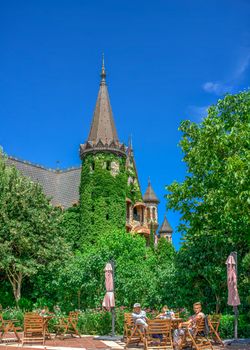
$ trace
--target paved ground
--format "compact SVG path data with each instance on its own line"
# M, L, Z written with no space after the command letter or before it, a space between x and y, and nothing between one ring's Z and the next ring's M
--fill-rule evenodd
M109 349L112 347L100 340L96 340L91 336L84 336L80 338L74 337L68 337L64 339L55 338L51 340L46 340L44 346L41 344L34 345L24 344L23 348L21 344L10 340L10 336L8 334L5 340L0 345L0 350L7 349L11 350L20 349L26 350L31 349L42 349L46 348L47 350L58 349L56 350L64 349L68 350L77 349L77 350L82 349L86 349L90 350L93 349L102 350Z
M0 343L0 350L34 350L38 349L55 350L78 350L82 349L87 350L123 350L125 344L121 341L114 341L98 340L91 336L85 336L85 335L80 338L75 338L69 337L62 340L58 338L46 341L44 346L40 345L31 345L25 344L23 348L21 344L13 342L5 342ZM222 347L214 346L214 350L250 350L250 344L248 345L238 345ZM134 348L129 348L129 350L143 350L142 346ZM7 335L8 339L9 338L14 336Z

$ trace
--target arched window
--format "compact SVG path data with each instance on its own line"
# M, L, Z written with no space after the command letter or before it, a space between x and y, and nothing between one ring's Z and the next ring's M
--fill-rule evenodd
M150 215L151 217L150 212L150 208L147 208L147 220L150 221L151 219L151 218Z
M106 216L106 220L109 220L109 214L107 212Z
M106 163L106 168L109 172L111 169L111 163L112 162L108 161Z
M138 214L137 208L134 208L133 211L133 219L136 221L140 221L140 216Z
M95 163L93 160L90 165L91 171L94 171L95 169Z
M156 210L157 209L153 208L153 214L152 212L153 220L157 219L156 218Z

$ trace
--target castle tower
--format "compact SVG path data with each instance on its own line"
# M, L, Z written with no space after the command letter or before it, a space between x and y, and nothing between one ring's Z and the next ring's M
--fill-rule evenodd
M153 189L149 178L148 182L148 186L146 191L143 197L143 200L146 206L146 215L148 226L153 228L154 233L156 233L158 226L158 206L159 202L160 202L155 193Z
M80 155L82 162L82 168L80 190L80 206L81 226L82 234L87 235L91 240L95 240L98 234L109 228L121 227L125 227L126 221L126 207L127 175L125 170L127 154L125 145L120 143L115 125L106 82L106 74L103 60L102 65L100 86L91 126L88 138L86 142L80 146Z
M164 237L165 238L170 242L172 242L172 236L173 230L168 221L166 217L166 214L164 217L164 220L158 232L160 236L160 237Z

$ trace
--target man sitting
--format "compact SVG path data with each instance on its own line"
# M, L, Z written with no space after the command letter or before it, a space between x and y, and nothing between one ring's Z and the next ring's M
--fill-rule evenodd
M179 329L176 329L174 332L174 345L176 350L178 350L184 340L185 336L185 329L189 329L192 334L194 328L195 328L197 321L201 319L204 319L205 317L204 313L202 311L202 307L200 302L197 302L193 304L193 309L195 313L189 318L187 322L184 322L179 325Z
M146 312L142 310L141 309L141 305L139 303L135 303L133 309L132 317L135 325L139 325L141 329L142 330L144 331L148 326L146 320L147 322Z

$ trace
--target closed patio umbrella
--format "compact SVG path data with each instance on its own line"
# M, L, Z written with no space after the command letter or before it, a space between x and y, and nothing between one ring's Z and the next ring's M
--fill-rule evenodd
M107 263L104 270L105 272L105 281L106 293L103 302L103 307L109 311L111 308L115 307L114 289L113 272L113 268L111 264L112 263Z
M114 264L115 263L111 262L107 263L104 270L105 272L105 281L106 293L102 304L104 308L108 310L108 311L111 310L112 314L112 336L114 336L115 332L115 316L114 309L115 305L114 288Z
M228 295L228 305L229 305L233 306L235 315L235 321L234 338L237 339L238 335L238 310L237 306L240 305L240 300L238 292L237 283L237 254L236 252L232 252L228 257L227 262L226 260L227 270L227 275Z

